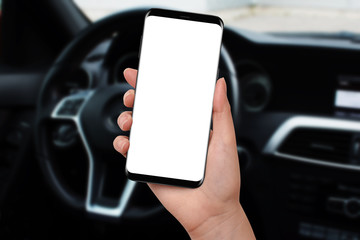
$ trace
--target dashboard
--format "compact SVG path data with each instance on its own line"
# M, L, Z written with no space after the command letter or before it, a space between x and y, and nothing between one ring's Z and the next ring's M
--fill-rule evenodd
M335 114L335 102L336 92L339 86L339 82L345 79L356 79L360 77L360 70L357 66L359 59L359 46L350 42L343 41L327 41L326 44L318 40L301 39L280 37L243 31L239 36L235 30L225 33L225 43L236 64L242 88L243 104L250 112L265 111L272 112L277 111L331 116ZM248 105L256 107L251 109ZM232 40L227 42L227 38Z
M230 29L224 33L224 43L234 61L239 79L241 95L241 118L236 123L242 176L241 200L259 239L360 239L358 227L360 214L360 180L358 176L360 168L360 121L359 117L360 101L360 69L358 65L360 58L360 46L354 42L342 40L320 40L307 37L281 36L255 33L242 30Z

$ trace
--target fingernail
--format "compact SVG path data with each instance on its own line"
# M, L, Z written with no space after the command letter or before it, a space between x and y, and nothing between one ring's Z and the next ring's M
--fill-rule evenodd
M130 91L127 91L124 96L124 98L125 98L130 95Z
M121 150L124 151L125 146L127 143L128 142L124 141L121 146Z
M226 81L224 77L222 77L223 82L224 80L225 88L225 93L227 93L227 86Z
M121 129L124 129L124 127L128 120L126 119L122 122L121 127Z
M118 140L117 145L120 150L122 150L123 142L124 141L119 141Z

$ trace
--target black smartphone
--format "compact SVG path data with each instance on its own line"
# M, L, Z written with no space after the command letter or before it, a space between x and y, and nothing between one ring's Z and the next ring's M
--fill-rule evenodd
M130 145L127 155L126 168L126 174L129 179L139 181L181 186L194 188L200 186L204 180L211 121L214 91L216 82L223 30L223 22L219 17L215 16L184 12L159 9L152 9L146 14L142 38L133 112L133 122L129 137Z

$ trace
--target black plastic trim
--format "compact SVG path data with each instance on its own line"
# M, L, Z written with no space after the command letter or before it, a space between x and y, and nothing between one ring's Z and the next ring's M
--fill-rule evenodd
M210 15L202 14L187 12L178 11L161 9L157 8L151 8L147 13L145 17L145 18L151 16L156 16L172 18L187 20L194 21L210 23L216 24L223 28L224 26L222 19L216 16Z
M125 173L127 177L131 180L136 181L148 183L146 182L168 185L185 187L192 188L196 188L201 186L204 180L204 178L198 181L194 181L186 180L171 178L155 176L146 175L133 173L129 172L126 167L125 169Z

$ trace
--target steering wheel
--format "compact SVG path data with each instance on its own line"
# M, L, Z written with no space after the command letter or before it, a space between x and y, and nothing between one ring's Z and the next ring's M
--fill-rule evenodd
M139 47L145 15L148 9L131 9L110 16L93 24L79 34L63 51L49 70L44 80L38 101L35 129L35 140L39 163L46 180L57 197L68 206L72 208L96 217L107 217L113 219L141 219L158 216L166 211L157 200L149 201L145 204L138 201L146 195L145 191L150 192L145 184L138 183L128 180L125 176L125 159L113 149L112 143L114 138L120 134L127 134L119 129L116 124L116 118L122 111L129 110L123 105L122 100L123 95L130 87L126 82L114 83L109 80L113 67L106 61L90 76L91 82L83 81L84 77L78 70L86 57L93 49L106 39L120 39L120 47L125 55L130 44ZM239 88L234 66L226 49L222 46L219 68L219 73L226 78L228 85L228 93L235 123L239 118ZM71 173L72 166L81 164L79 172ZM113 48L109 48L107 55L111 55ZM71 84L78 84L76 89L71 88ZM61 167L64 163L69 164L65 168Z

